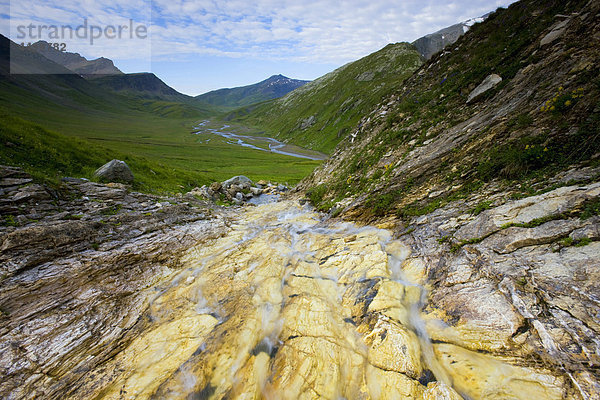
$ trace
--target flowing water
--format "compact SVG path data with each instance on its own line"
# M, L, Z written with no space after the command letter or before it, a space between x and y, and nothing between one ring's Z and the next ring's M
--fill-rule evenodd
M184 256L185 269L156 289L150 307L151 328L115 357L122 368L121 377L101 395L106 399L222 399L317 399L461 399L453 386L452 371L443 363L428 337L426 326L419 313L427 296L422 287L410 281L403 272L402 265L410 254L410 249L392 238L389 231L323 220L323 216L288 200L249 208L239 216L228 235L193 248ZM507 376L516 372L500 373L502 379L483 383L473 380L474 385L505 385ZM459 389L464 397L481 397L464 385Z
M211 128L207 126L210 121L206 119L193 128L196 130L193 133L197 135L215 135L220 136L226 139L228 144L249 148L256 150L271 152L299 158L314 160L325 160L328 155L312 150L306 149L290 144L284 143L270 137L243 135L233 132L230 125L224 125L219 128Z

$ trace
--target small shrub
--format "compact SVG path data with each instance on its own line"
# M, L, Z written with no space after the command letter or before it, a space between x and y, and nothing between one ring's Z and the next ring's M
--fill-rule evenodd
M596 215L600 215L600 197L587 201L584 205L584 206L583 210L580 216L581 219L585 220L591 218L591 217Z
M370 208L374 215L379 216L384 216L387 212L394 204L394 193L387 193L378 196L374 199L369 200L367 203L368 207Z
M582 247L587 245L591 243L593 241L589 238L585 237L578 241L575 245L575 247Z
M572 237L565 237L561 242L563 246L568 247L573 245L574 241Z
M9 226L18 227L19 225L18 221L16 221L15 217L12 215L8 215L4 216L4 221L3 221L5 226Z

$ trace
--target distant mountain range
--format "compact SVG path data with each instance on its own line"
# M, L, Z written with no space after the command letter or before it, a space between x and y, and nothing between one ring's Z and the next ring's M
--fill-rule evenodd
M88 60L77 53L59 51L44 41L39 41L27 47L32 53L36 53L65 68L55 68L50 71L44 71L32 69L37 63L19 63L22 73L34 73L77 74L103 87L113 91L126 93L148 98L157 98L167 100L182 100L189 103L192 98L173 89L152 73L141 73L125 74L116 67L112 60L103 57L93 60ZM280 75L274 75L258 83L241 87L221 89L209 92L196 97L194 102L227 110L281 97L310 81L293 79ZM48 68L47 62L44 68Z
M235 108L281 97L311 81L293 79L280 75L273 75L267 79L256 84L240 87L215 90L196 97L196 98L212 105Z

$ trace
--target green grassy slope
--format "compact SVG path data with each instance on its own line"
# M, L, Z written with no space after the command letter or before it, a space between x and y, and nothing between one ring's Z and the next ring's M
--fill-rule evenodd
M279 99L240 109L228 114L225 118L263 129L269 135L298 145L327 153L331 152L338 142L348 134L362 116L369 112L386 95L395 89L421 65L422 61L420 55L411 45L404 43L391 44L380 50L357 61L348 64L291 92L287 95Z
M226 179L238 174L244 174L254 179L267 179L282 182L295 183L308 174L318 163L231 145L221 138L213 138L208 144L205 139L190 133L195 122L206 117L210 113L188 103L145 98L130 94L122 95L102 88L75 75L7 75L7 39L4 44L1 54L4 58L0 75L0 163L21 165L36 177L51 181L62 175L90 177L95 169L114 158L120 158L128 162L137 178L136 189L155 192L171 192L189 190L195 186ZM42 71L45 61L36 60ZM24 54L25 62L32 61Z
M340 144L333 156L303 184L316 204L325 209L345 199L353 199L356 214L365 220L395 214L403 218L425 214L451 201L474 195L483 187L499 187L517 197L529 195L550 186L550 178L562 170L598 164L600 159L600 48L597 41L587 39L600 35L597 19L577 16L598 15L600 5L586 0L570 1L523 0L493 13L485 22L476 25L452 46L452 50L436 56L426 64L386 100L385 115L381 112L369 121L364 120L354 141L347 140ZM491 73L501 75L503 81L475 102L467 104L468 95ZM542 40L564 16L574 14L564 35L550 44L542 45Z

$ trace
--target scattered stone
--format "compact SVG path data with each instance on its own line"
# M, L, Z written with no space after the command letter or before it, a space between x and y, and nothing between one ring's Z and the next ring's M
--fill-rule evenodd
M210 189L215 193L220 191L222 187L222 184L219 182L213 182L212 184L211 182Z
M133 182L134 178L133 174L130 169L124 161L114 159L112 160L95 171L94 176L98 177L100 181L105 182L119 182L129 184Z
M467 104L474 102L478 98L483 94L488 91L492 89L502 81L502 79L499 75L495 74L491 74L484 79L482 83L473 90L469 95L467 100Z
M307 129L312 126L316 123L316 117L313 115L311 115L311 116L300 121L300 129L303 130Z
M32 179L28 178L4 178L0 180L0 186L3 187L17 186L26 184L32 182Z
M61 178L61 181L65 183L78 184L82 183L89 182L89 180L85 178L84 178L65 177Z
M561 37L565 32L567 26L570 20L569 18L556 23L551 29L551 31L540 40L540 46L545 46L555 41Z

